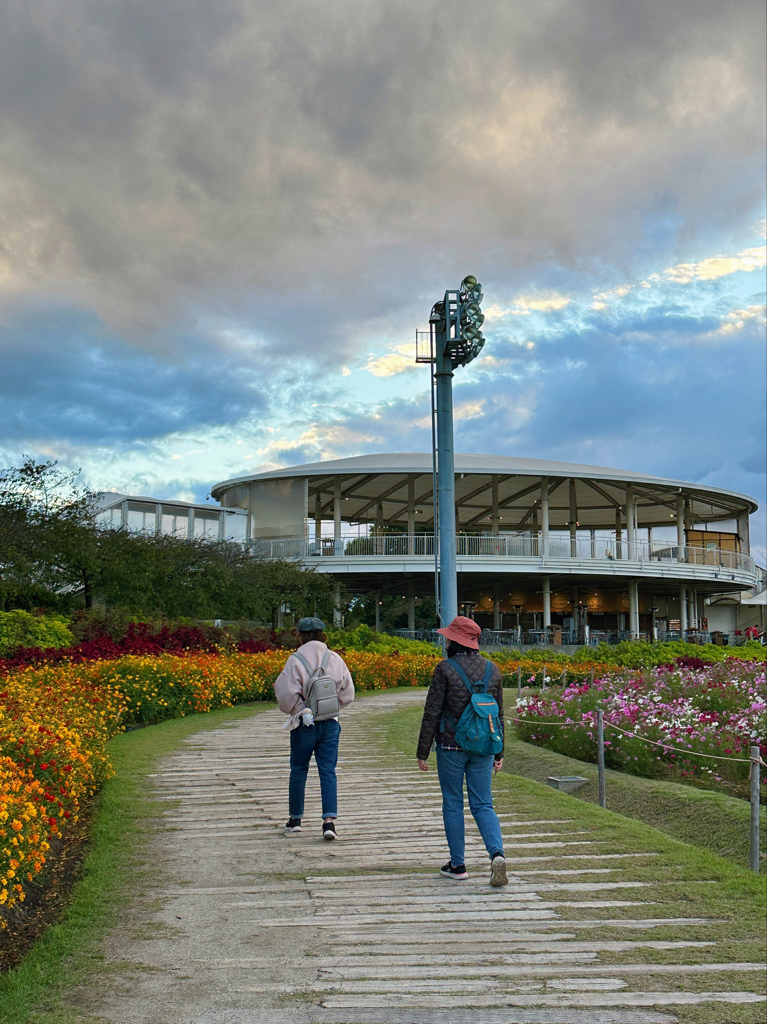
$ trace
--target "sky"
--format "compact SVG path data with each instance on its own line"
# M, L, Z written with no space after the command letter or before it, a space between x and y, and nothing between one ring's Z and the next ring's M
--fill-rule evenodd
M429 373L414 362L414 332L427 329L431 305L470 272L483 283L486 345L480 359L454 376L456 450L601 465L717 486L753 496L762 506L751 525L758 561L767 563L765 420L765 10L762 0L473 0L269 0L8 0L0 49L0 465L18 464L22 456L59 460L92 488L205 502L214 483L238 474L364 453L430 451Z

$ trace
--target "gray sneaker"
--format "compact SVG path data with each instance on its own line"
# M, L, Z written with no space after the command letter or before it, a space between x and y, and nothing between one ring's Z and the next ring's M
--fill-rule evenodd
M505 858L501 855L496 855L491 862L491 870L490 885L496 887L501 887L508 884L506 864Z

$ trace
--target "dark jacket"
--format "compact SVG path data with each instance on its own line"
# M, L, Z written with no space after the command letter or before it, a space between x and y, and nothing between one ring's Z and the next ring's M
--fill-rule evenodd
M427 760L435 738L438 745L457 746L455 739L455 726L470 701L469 691L449 661L445 659L436 666L426 699L417 750L417 759ZM486 662L478 652L470 654L458 654L454 656L472 683L481 681L484 675ZM499 667L493 663L489 691L498 704L500 721L504 725L502 677ZM502 756L502 752L495 755L497 760Z

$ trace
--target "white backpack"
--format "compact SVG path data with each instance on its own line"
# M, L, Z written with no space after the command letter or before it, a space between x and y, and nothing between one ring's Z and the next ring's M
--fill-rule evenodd
M337 692L337 681L325 673L326 666L332 652L327 649L319 667L313 670L304 656L297 650L292 653L298 658L310 674L310 678L303 698L312 712L315 721L321 721L337 717L341 709L340 703Z

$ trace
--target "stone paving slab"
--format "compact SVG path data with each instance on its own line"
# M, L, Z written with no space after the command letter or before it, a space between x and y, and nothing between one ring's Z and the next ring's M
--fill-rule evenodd
M149 842L145 859L155 870L156 886L132 907L104 947L111 965L108 977L78 991L78 1006L116 1024L557 1024L675 1024L664 1006L712 1001L735 1004L763 1000L756 980L764 965L708 963L720 920L664 916L642 897L647 881L609 879L613 871L650 863L655 854L614 848L578 829L576 820L502 814L502 830L512 869L508 888L490 889L487 857L472 820L467 823L468 882L457 884L435 873L447 855L436 774L392 767L374 747L387 711L424 697L422 693L369 695L344 712L339 773L339 839L332 844L321 840L319 787L315 771L310 773L303 833L285 835L289 740L273 710L190 738L182 749L165 760L150 782L166 808L164 827ZM643 949L682 950L689 963L682 966L601 963L602 955ZM711 978L708 992L654 990L686 975ZM743 991L718 991L716 978L736 975ZM657 928L674 930L674 938L653 939ZM573 909L590 911L587 919L572 915Z

